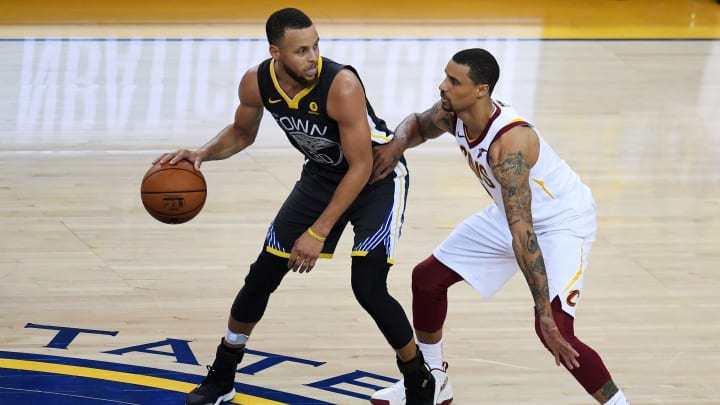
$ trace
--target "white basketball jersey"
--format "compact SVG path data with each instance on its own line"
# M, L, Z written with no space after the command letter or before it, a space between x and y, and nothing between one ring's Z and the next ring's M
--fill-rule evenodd
M455 138L467 162L497 206L504 212L503 201L499 183L493 174L488 161L488 151L492 143L512 128L521 125L529 126L534 130L538 137L540 147L537 161L531 169L529 182L532 194L532 214L534 228L539 229L556 226L568 221L571 221L588 212L594 210L594 202L589 188L581 182L579 177L554 151L544 140L538 131L510 106L494 100L495 109L484 132L474 139L469 138L465 133L465 125L459 117L456 121Z

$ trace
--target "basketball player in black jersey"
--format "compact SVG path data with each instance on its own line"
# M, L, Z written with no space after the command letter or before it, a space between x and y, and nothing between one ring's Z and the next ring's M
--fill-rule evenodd
M186 405L216 404L233 399L235 373L253 328L263 316L270 296L290 269L300 273L311 272L319 257L331 257L345 226L351 222L355 233L352 254L351 277L352 290L357 300L373 319L395 352L398 366L403 374L406 387L407 404L434 405L435 383L413 338L413 331L402 307L388 292L386 282L402 221L408 184L408 173L403 159L399 162L392 175L368 186L373 164L372 146L389 142L393 134L375 114L365 96L364 88L356 71L350 66L341 65L319 55L317 31L309 18L301 10L286 8L273 13L266 22L266 30L271 58L248 70L239 84L239 103L233 123L196 151L182 150L160 156L153 163L176 163L182 159L190 160L199 169L202 162L227 158L245 149L255 140L265 108L285 132L291 144L305 156L305 163L299 180L269 227L264 248L252 265L232 305L226 333L217 349L216 357L205 380L188 395Z

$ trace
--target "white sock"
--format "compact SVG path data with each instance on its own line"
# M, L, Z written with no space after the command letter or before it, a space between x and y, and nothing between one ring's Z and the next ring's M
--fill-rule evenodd
M431 344L417 343L423 355L425 361L428 365L430 369L443 369L442 362L443 364L442 347L442 338L437 344Z
M622 391L618 389L618 392L609 399L604 405L627 405L630 403L629 402Z
M249 336L244 334L238 334L234 333L228 328L226 329L225 340L226 342L232 345L237 345L246 344L249 338Z

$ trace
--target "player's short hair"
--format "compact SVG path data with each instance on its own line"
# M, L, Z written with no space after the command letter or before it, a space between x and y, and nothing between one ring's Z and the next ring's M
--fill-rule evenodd
M469 66L469 76L475 85L488 84L489 88L489 93L491 94L499 78L499 66L496 60L492 54L486 50L478 48L472 48L457 52L451 59L456 63Z
M266 33L268 41L270 45L280 46L282 40L287 29L302 29L307 28L313 25L312 21L305 13L298 9L294 8L284 8L271 14L266 23Z

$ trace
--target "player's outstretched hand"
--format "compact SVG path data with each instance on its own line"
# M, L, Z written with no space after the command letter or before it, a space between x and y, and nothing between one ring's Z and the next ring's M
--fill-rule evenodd
M553 318L545 316L540 318L540 329L546 343L555 358L556 365L560 366L563 362L569 370L580 367L578 360L579 354L572 346L569 342L566 341L560 332Z
M160 156L153 160L152 164L158 164L156 163L164 164L169 162L170 165L174 165L181 160L187 160L193 163L196 170L199 170L203 160L201 155L197 152L184 149L182 149L174 152L166 153Z
M392 141L390 143L382 145L373 146L373 168L369 183L373 183L384 178L391 173L392 173L396 166L402 156L402 151L398 152Z

